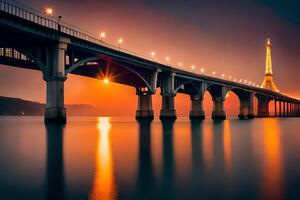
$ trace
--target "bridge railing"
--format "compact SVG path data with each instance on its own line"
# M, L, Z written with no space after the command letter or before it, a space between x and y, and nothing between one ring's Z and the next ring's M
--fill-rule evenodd
M68 24L62 21L49 16L45 16L40 12L31 8L30 8L23 4L15 1L5 0L0 0L0 10L2 11L21 18L51 29L53 29L74 37L93 43L110 48L116 50L131 54L149 60L144 56L137 53L105 42L99 39L91 33L87 33L87 31L83 31L78 28Z

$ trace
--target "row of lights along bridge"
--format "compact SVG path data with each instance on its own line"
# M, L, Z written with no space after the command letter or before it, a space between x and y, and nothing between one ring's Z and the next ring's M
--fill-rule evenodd
M259 87L261 86L251 81L246 80L248 79L242 80L244 79L238 79L230 75L226 76L223 72L223 74L221 74L221 78L225 79L226 78L227 78L232 81L237 82L255 87ZM53 16L53 9L49 7L48 7L46 8L45 9L45 14L48 16ZM99 36L100 37L100 41L103 42L106 37L106 33L105 32L101 32ZM158 61L156 58L156 52L152 51L150 54L153 60L154 61ZM121 45L123 42L123 38L118 38L117 43L118 41L118 45L120 51L121 49ZM196 71L196 67L195 65L191 65L190 70L195 73ZM165 59L167 64L168 66L170 63L170 57L168 56L167 55ZM186 69L183 65L183 63L179 61L178 66L179 68ZM205 69L203 68L201 68L199 72L202 74L205 74ZM217 76L217 74L214 70L212 73L213 76ZM104 82L106 83L108 82L105 78ZM62 19L61 18L61 16L59 16L58 20Z

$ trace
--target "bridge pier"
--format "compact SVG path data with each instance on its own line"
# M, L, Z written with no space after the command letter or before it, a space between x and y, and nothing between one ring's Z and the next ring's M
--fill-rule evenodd
M176 93L174 87L175 89L175 73L171 73L169 74L165 74L162 78L161 82L161 86L162 106L160 113L160 120L176 120L177 118L175 107L175 103L174 105Z
M279 117L282 117L282 102L283 101L279 100Z
M254 118L253 101L254 96L252 92L247 99L241 99L240 97L240 107L239 116L238 114L239 119L243 119L245 118L252 119Z
M190 96L191 104L191 109L189 115L189 117L191 120L196 119L205 119L205 114L203 110L203 98L197 95L197 96L192 95Z
M222 120L226 119L226 115L224 109L223 110L224 104L224 100L226 100L222 97L215 97L217 98L213 98L213 104L212 119L221 120Z
M138 120L143 119L152 120L154 119L154 115L152 107L152 94L146 92L144 93L140 91L137 91L138 98L138 102L136 114L136 119Z
M269 101L267 96L263 96L259 95L258 98L258 105L257 116L260 117L269 117L269 109L268 104L269 106Z
M44 119L45 123L59 123L66 124L66 110L64 106L64 81L66 80L65 71L65 54L68 44L68 40L60 39L59 43L53 47L51 54L51 63L48 75L44 75L44 79L46 82L46 106L45 110Z
M45 123L66 123L66 110L64 106L64 81L67 79L64 77L50 77L52 78L47 78L45 79L47 87L46 88L47 92L45 113L44 115L44 119Z
M160 112L160 117L158 117L162 120L166 119L175 120L177 119L175 107L174 103L175 99L175 96L162 96L162 108Z
M241 102L239 116L238 114L239 119L245 119L243 118L253 119L254 117L253 104L254 103L250 101L252 100L245 100Z

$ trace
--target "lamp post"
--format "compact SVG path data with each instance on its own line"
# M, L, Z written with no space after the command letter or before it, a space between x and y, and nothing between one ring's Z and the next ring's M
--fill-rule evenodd
M106 33L105 32L101 32L100 35L100 41L102 45L103 43L103 41L106 36Z
M155 61L155 57L156 53L153 51L151 52L151 56L153 60L154 61Z
M121 50L121 44L123 43L123 39L121 38L118 39L119 51Z
M167 63L168 64L169 64L170 58L168 55L165 59L166 59Z

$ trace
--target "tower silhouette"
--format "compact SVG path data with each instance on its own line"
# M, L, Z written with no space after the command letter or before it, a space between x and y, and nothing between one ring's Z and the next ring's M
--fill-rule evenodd
M266 57L265 74L264 79L262 83L261 87L267 89L277 92L280 92L275 84L273 77L272 67L271 50L271 45L270 38L267 39L266 48Z

